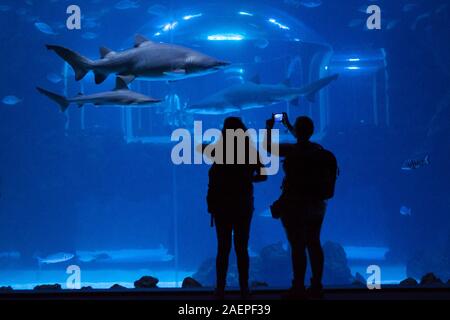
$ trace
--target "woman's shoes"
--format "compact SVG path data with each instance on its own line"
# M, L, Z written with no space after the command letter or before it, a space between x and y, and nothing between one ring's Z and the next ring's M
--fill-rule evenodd
M307 294L305 288L298 288L292 287L285 293L281 295L282 300L306 300L307 298Z
M224 300L225 298L225 289L220 288L216 288L214 292L214 298L217 300Z

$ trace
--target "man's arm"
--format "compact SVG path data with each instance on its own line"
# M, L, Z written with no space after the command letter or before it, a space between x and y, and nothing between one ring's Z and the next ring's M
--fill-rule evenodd
M296 135L294 127L291 124L288 118L288 116L286 112L283 112L283 116L282 121L283 124L296 139Z
M286 157L286 156L292 148L292 144L288 143L279 143L276 145L272 143L272 130L274 126L275 122L273 118L272 116L272 118L267 120L266 123L266 131L264 137L263 144L263 148L270 154L280 157ZM272 149L272 148L273 146L276 146Z

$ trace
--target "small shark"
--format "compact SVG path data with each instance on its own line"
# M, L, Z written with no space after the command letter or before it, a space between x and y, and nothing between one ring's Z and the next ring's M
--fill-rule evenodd
M129 90L125 80L118 76L116 79L116 88L112 91L103 92L90 95L85 95L79 94L78 96L71 98L64 97L51 92L39 87L36 88L40 93L48 97L57 103L60 107L61 112L65 112L71 103L75 103L81 108L84 104L91 103L96 106L103 105L113 105L142 107L161 102L160 100Z
M401 168L401 169L406 171L418 169L426 166L430 164L430 159L429 155L427 155L422 159L409 159L405 161L404 162Z
M48 264L53 264L65 262L70 260L74 258L75 255L71 253L59 252L60 253L56 253L43 258L39 257L35 257L38 261L39 265Z
M213 115L217 115L238 112L244 110L259 108L284 101L290 101L294 104L298 104L298 98L305 95L309 101L314 102L315 94L320 90L338 78L338 74L328 76L301 88L295 88L290 86L288 81L275 85L261 84L258 76L250 81L235 85L220 91L206 98L199 103L188 107L187 112L196 114Z
M157 43L151 41L141 35L135 35L135 47L121 52L116 52L104 47L100 48L101 60L91 60L69 49L55 45L46 45L47 49L52 50L58 55L71 65L75 72L75 79L79 82L90 70L94 71L96 84L100 84L111 74L121 75L129 83L138 77L149 80L165 80L172 81L206 74L214 72L230 64L227 62L218 60L214 58L188 48L171 44Z

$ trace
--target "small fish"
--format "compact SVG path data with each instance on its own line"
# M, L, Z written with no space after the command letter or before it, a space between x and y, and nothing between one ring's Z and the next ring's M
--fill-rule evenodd
M261 39L257 39L254 44L257 48L261 49L265 49L269 45L269 41L268 40L264 38L259 38Z
M167 15L168 10L165 6L157 4L155 4L148 8L147 13L151 15L154 15L159 17L163 17Z
M411 30L415 31L420 22L421 22L426 19L431 17L431 13L428 12L420 15L416 18L414 22L411 26Z
M363 24L364 20L360 19L355 19L351 20L348 24L349 29L350 28L354 28L359 26Z
M46 78L47 78L47 80L55 84L56 84L62 81L62 77L58 74L54 73L49 73Z
M82 38L88 40L92 40L97 38L98 36L98 34L91 32L86 32L82 34Z
M15 251L10 251L12 252L0 252L0 259L6 259L15 260L20 259L21 255L19 252Z
M403 12L408 12L412 11L418 7L418 4L412 3L407 3L409 4L405 4L402 9Z
M37 22L34 24L37 29L41 32L45 34L53 35L57 35L53 29L52 28L52 27L47 24L43 22Z
M386 26L386 30L391 30L393 29L398 25L399 21L400 20L392 20L388 22Z
M6 105L15 105L23 101L23 100L16 97L17 96L10 95L8 96L7 96L2 99L2 103Z
M74 258L74 254L70 253L59 252L48 256L44 258L37 257L37 258L39 265L46 264L53 264L65 262L70 260Z
M300 6L300 1L298 0L284 0L283 2L287 5L297 8L301 7Z
M448 8L448 4L442 4L442 5L438 7L435 11L436 14L440 14L441 13Z
M83 24L84 27L88 29L93 29L99 26L99 25L96 21L92 20L86 20Z
M404 170L411 170L418 169L425 166L430 164L429 155L428 155L423 159L412 159L406 160L403 164L401 169Z
M308 1L302 1L301 0L300 5L307 8L316 8L322 5L322 1L320 0L310 0Z
M127 0L123 0L117 3L116 3L114 7L119 10L135 9L140 7L139 3L137 1Z
M405 206L401 206L400 210L400 214L403 216L411 216L411 208L409 208Z
M0 5L0 12L6 12L11 10L11 6L7 5Z
M20 8L16 10L16 14L20 16L25 16L30 13L30 10L27 8Z

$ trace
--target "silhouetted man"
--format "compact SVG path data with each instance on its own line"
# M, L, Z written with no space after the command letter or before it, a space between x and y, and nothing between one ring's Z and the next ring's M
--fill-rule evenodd
M260 174L261 165L258 154L256 153L256 161L250 161L250 150L255 151L249 138L245 138L243 149L238 147L238 139L234 138L234 159L231 164L227 161L227 153L232 151L227 149L227 130L232 130L237 133L239 129L242 135L247 130L241 119L236 117L228 117L224 123L221 140L215 143L223 149L223 163L214 163L209 171L209 180L207 200L209 212L215 221L218 244L218 248L216 260L216 274L217 280L216 297L220 299L224 297L230 250L233 239L236 254L239 274L239 281L242 297L246 298L249 293L248 281L249 277L249 264L248 245L253 209L253 183L267 180L266 176ZM237 161L240 156L239 152L245 152L245 162L239 165ZM204 150L208 145L203 145Z
M293 282L287 298L305 298L307 292L310 297L321 298L323 289L322 281L324 258L320 237L322 223L324 218L326 207L326 200L332 197L334 193L334 185L337 175L337 167L336 160L331 152L327 151L318 144L309 141L314 131L314 125L312 120L305 116L297 118L294 127L289 123L286 112L284 113L282 122L297 139L297 143L293 144L283 143L279 145L279 157L286 157L283 166L285 177L282 187L282 195L271 207L272 215L276 218L281 218L284 227L291 247L293 268ZM312 272L311 286L306 293L304 282L307 264L306 255L306 250L308 250ZM272 141L270 131L274 127L275 119L268 119L266 124L268 131L266 145L269 152Z

